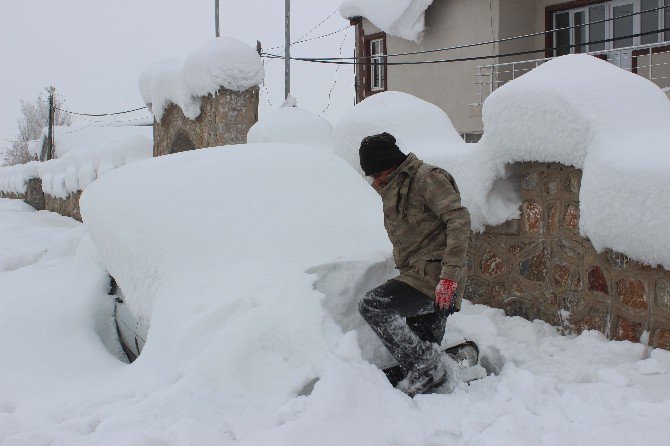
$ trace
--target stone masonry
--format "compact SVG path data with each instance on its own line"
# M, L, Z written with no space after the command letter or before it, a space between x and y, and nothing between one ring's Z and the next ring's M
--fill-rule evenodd
M522 163L521 168L522 217L496 227L489 227L481 234L472 233L468 258L469 277L464 296L473 302L504 309L507 315L518 315L530 320L541 319L560 328L563 333L578 333L589 329L602 331L609 339L639 341L644 329L650 332L650 345L670 350L670 271L642 264L611 250L598 254L588 239L579 235L579 194L581 170L555 163Z
M154 122L154 148L153 155L158 156L200 148L210 147L231 144L245 144L248 131L258 118L258 112L259 90L257 86L242 92L237 92L221 88L216 95L209 95L202 98L201 114L194 120L187 118L179 107L173 104L168 106L160 122Z

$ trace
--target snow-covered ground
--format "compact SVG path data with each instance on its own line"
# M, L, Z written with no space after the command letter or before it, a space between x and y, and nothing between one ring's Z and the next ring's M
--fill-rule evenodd
M355 311L359 294L394 274L377 195L345 162L327 152L289 144L257 144L204 150L139 161L105 175L86 189L81 207L86 225L6 199L0 201L0 231L14 245L2 245L3 271L0 276L0 437L5 445L343 445L483 445L664 444L670 434L670 351L648 349L637 343L608 341L595 331L568 338L543 322L506 317L502 311L464 302L463 310L448 321L445 345L468 337L481 345L483 366L492 374L448 394L419 395L413 400L390 386L377 366L389 362L384 350ZM149 337L141 357L131 365L121 361L114 333L107 269L113 272L134 311L152 317ZM153 185L142 194L131 194L138 182ZM299 395L315 376L320 378L310 394ZM201 190L221 190L214 201Z

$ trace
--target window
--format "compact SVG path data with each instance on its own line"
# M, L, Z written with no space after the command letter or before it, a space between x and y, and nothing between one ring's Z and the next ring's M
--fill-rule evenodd
M376 38L369 41L370 69L370 91L382 91L386 89L385 81L385 45L384 38Z
M553 52L554 56L558 56L566 54L609 50L647 44L652 44L670 40L670 31L653 33L670 25L670 8L657 10L635 15L631 14L666 6L670 6L670 0L611 0L601 3L583 2L586 6L564 10L557 10L561 5L546 8L551 12L551 22L546 22L555 29L552 44L555 48ZM645 35L636 37L628 37L640 33L650 33ZM601 42L609 39L616 39L609 42Z

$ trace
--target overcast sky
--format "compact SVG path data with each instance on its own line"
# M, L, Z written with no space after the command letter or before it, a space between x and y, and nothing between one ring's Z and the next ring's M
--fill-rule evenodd
M0 0L0 137L0 147L7 146L17 132L16 122L20 99L34 100L49 85L53 85L66 101L65 106L68 110L87 113L103 113L131 109L143 105L137 85L138 76L146 66L162 58L181 58L214 37L214 0ZM350 66L342 66L336 74L337 66L294 62L292 68L292 91L301 107L319 113L327 106L329 91L335 82L331 106L323 116L334 122L353 105L353 71ZM282 44L284 37L284 0L221 0L221 34L238 38L254 46L257 39L267 48ZM293 42L337 9L341 0L292 0L292 38ZM307 56L338 56L341 44L344 55L353 55L353 27L332 36L295 46L292 54ZM261 114L283 101L283 60L266 62L266 85L269 95L263 94L261 101ZM307 37L314 37L344 28L349 24L337 12ZM137 113L119 119L137 118L147 114Z

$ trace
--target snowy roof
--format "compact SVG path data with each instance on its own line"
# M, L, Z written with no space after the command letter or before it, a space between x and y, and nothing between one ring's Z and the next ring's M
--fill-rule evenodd
M192 120L200 115L201 97L214 94L221 88L237 91L242 91L262 83L264 78L264 70L262 61L258 53L251 47L238 39L227 37L221 37L212 40L192 53L185 60L165 59L152 64L142 72L139 78L139 87L143 100L156 119L160 121L167 106L172 103L180 107L186 116Z
M356 17L365 17L381 30L389 34L409 40L417 42L422 39L425 26L425 11L432 4L434 0L345 0L340 6L340 12L343 17L349 19Z

